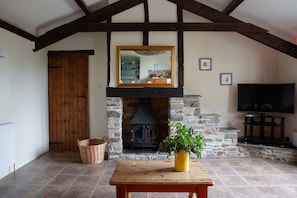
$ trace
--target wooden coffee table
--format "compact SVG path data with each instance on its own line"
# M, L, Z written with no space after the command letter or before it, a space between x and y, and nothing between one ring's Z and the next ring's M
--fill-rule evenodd
M192 197L193 193L196 193L197 197L202 198L207 198L208 190L208 186L213 186L214 182L206 170L201 163L197 160L190 161L190 172L176 172L174 169L174 160L120 160L110 180L110 184L116 186L117 194L117 198L129 198L129 192L189 192L189 197Z

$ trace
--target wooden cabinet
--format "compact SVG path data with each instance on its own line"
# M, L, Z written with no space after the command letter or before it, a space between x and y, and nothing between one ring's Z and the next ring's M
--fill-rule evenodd
M122 56L121 59L121 79L122 83L136 83L139 81L140 69L140 59L139 57L129 56Z

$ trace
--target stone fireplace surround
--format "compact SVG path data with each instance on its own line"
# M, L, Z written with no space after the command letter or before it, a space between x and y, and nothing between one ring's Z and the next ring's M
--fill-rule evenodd
M234 128L220 127L219 120L220 116L217 114L201 114L199 100L200 96L196 95L185 95L182 97L168 97L168 118L174 122L184 122L187 126L192 127L194 131L203 133L205 137L205 145L202 158L219 157L245 157L254 156L292 163L297 163L297 150L291 149L280 148L260 146L255 146L240 144L238 144L238 133L240 130ZM162 154L155 152L124 152L123 145L123 136L122 132L123 126L123 104L124 98L120 97L107 97L107 117L108 129L107 134L109 141L107 151L108 159L112 160L129 159L167 159L167 154ZM168 133L171 134L175 132L174 129L170 129ZM196 158L193 154L191 157Z
M168 118L174 122L183 122L188 126L192 127L194 131L203 133L205 137L205 142L206 144L203 155L205 157L234 156L242 156L245 154L239 152L237 145L237 133L240 130L234 129L219 128L219 115L215 114L201 114L200 109L199 96L191 95L190 96L178 97L172 97L168 98ZM109 159L121 159L125 158L134 159L162 159L167 156L163 154L157 154L157 152L145 153L138 152L132 153L124 153L123 150L122 126L123 118L123 102L124 98L118 97L108 97L107 99L108 137L110 141L108 148L108 155ZM174 129L170 129L169 134L174 133Z

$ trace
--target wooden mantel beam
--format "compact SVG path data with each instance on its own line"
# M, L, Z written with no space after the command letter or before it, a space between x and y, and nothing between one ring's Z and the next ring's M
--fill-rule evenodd
M198 15L214 22L226 22L245 23L235 18L225 14L215 9L209 7L197 1L193 0L167 0L175 4L188 11ZM239 33L272 48L291 56L297 58L297 45L294 44L273 35L267 32L248 32L236 31ZM258 26L252 25L256 27Z
M58 34L62 34L60 33L66 34L70 33L74 31L79 32L89 32L124 31L231 31L254 32L266 32L268 31L254 26L248 23L78 23L74 24L71 24L62 28L58 31L54 33Z

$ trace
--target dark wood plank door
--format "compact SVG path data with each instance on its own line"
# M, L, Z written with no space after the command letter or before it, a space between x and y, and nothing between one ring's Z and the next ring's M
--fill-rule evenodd
M88 99L88 54L69 54L65 53L59 54L50 54L49 52L48 59L49 98L49 138L50 150L55 151L78 151L77 143L77 139L89 138L89 122Z

